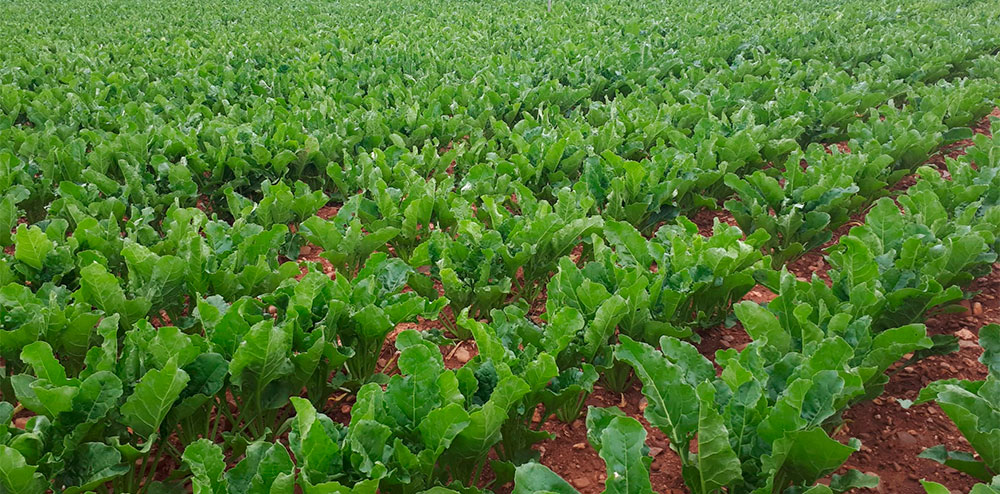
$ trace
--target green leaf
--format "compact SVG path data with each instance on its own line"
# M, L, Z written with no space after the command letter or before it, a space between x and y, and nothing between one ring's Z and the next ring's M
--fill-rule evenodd
M83 300L103 311L108 316L119 314L122 318L122 324L129 327L145 315L150 310L151 302L146 299L127 300L117 278L106 270L101 264L93 263L81 269L80 291L78 292Z
M78 392L73 400L72 413L72 419L82 423L94 423L105 417L107 413L116 407L119 399L123 393L123 384L117 376L107 371L99 371L86 378L81 384Z
M602 433L616 417L624 417L625 415L621 409L612 407L607 407L603 408L590 406L588 410L586 417L587 439L591 446L599 453L602 447Z
M360 420L352 424L346 440L352 452L352 465L364 474L370 474L382 465L383 457L388 441L392 434L392 430L385 425L372 420Z
M441 408L433 409L419 425L420 434L426 447L437 455L441 454L446 450L457 435L470 423L469 414L460 404L452 403Z
M951 494L951 492L948 488L943 485L939 483L923 480L921 480L920 483L924 487L926 494Z
M71 410L73 399L79 391L75 385L53 386L46 380L41 380L25 374L20 374L11 377L10 382L19 401L28 409L53 419L63 412Z
M314 485L310 484L306 484L304 488L305 494L376 494L378 490L380 479L370 479L356 483L353 487L344 486L338 482L326 482ZM459 494L454 491L440 487L436 487L422 493L441 494L447 494L452 493Z
M228 494L292 494L294 486L294 464L286 448L280 444L275 444L259 441L249 445L245 458L226 473L226 481L229 485Z
M187 418L199 412L222 388L228 375L228 364L222 356L216 353L202 353L196 357L194 361L183 367L184 372L188 374L190 379L180 397L178 402L171 412L169 420L173 422ZM206 423L209 419L208 415L196 418L196 423Z
M298 397L291 397L291 402L296 411L297 433L294 438L297 447L292 447L300 467L307 476L325 479L327 471L333 468L337 473L342 462L340 448L327 433L323 425L318 419L318 415L315 409L309 401ZM293 439L290 434L290 443Z
M647 453L645 428L636 420L629 417L613 417L600 433L601 440L600 457L605 461L607 472L607 479L605 483L605 494L649 494L653 492L650 480L650 473L649 469L652 459ZM588 428L588 436L592 433Z
M292 334L291 327L287 325L276 325L270 318L254 325L246 335L236 351L229 365L232 384L241 388L250 384L259 399L264 397L259 396L267 385L292 373L294 368L290 359L292 344Z
M932 460L949 467L967 474L980 480L988 481L994 476L986 464L969 453L960 451L948 451L943 444L926 449L918 455L918 457Z
M36 226L27 227L23 224L18 225L15 235L15 259L16 259L38 270L43 269L43 263L46 257L54 248L53 243L45 234L41 229Z
M979 344L984 350L979 360L993 373L1000 374L1000 324L990 324L981 328L979 332Z
M937 395L936 401L966 438L992 473L1000 471L1000 419L1000 409L997 405L998 388L1000 390L1000 375L990 374L976 393L957 385L944 385ZM979 473L977 477L987 482L993 475Z
M632 263L638 266L648 269L654 261L653 257L650 254L646 239L631 225L624 222L610 221L605 223L604 230L605 236L610 245L614 246L617 254L623 261Z
M134 432L147 439L157 432L163 420L185 387L189 379L188 374L177 366L177 361L175 357L170 359L162 369L154 369L147 372L138 383L133 394L128 397L125 403L121 408L123 423L131 428Z
M85 361L86 367L80 377L85 377L90 374L102 371L113 371L118 361L118 331L120 316L117 314L103 318L97 326L96 331L103 339L100 347L92 347L86 352Z
M59 480L67 487L62 493L67 494L76 494L92 490L128 472L130 467L123 463L120 452L113 447L106 444L92 442L84 444L73 451L71 459L66 463L65 471Z
M774 442L772 454L764 457L762 463L764 468L774 473L774 478L779 483L774 485L776 492L781 492L789 485L810 485L839 468L858 448L842 444L831 438L820 427L789 432Z
M517 467L515 475L515 486L512 494L537 494L541 493L564 494L578 494L578 491L574 489L571 485L546 467L538 463L530 462Z
M228 486L224 473L226 466L222 449L219 445L213 444L209 439L200 439L186 446L182 456L183 463L191 470L193 494L226 494Z
M0 445L0 494L44 494L48 489L48 485L41 473L36 473L37 467L28 465L20 452L7 446Z
M63 386L69 383L67 379L65 369L54 356L51 346L47 343L43 341L37 341L24 347L21 353L21 360L31 366L38 378L47 380L51 385L58 386Z
M850 469L843 475L835 474L831 476L830 487L834 492L838 494L861 488L874 489L878 487L879 483L879 477L866 474L854 469Z
M942 137L943 143L947 144L949 143L956 142L961 140L970 139L975 135L972 128L966 127L955 127L945 132Z
M15 200L9 193L0 197L0 246L5 247L11 244L12 237L10 232L16 223L20 215L20 211L17 207Z
M619 345L615 349L615 358L632 366L643 385L642 392L649 402L644 414L650 424L661 429L668 437L673 445L686 445L697 430L699 410L699 401L694 387L687 383L679 367L671 363L660 353L647 344L638 342L622 334Z
M521 378L514 376L509 376L502 379L497 385L489 399L482 407L471 413L469 419L470 423L456 436L449 451L460 458L467 459L474 459L483 458L501 437L501 427L507 419L511 407L520 402L521 398L530 391L527 385Z
M758 304L750 301L745 301L734 305L734 311L750 337L755 341L763 342L779 351L788 351L791 347L791 337L784 329L773 314Z
M694 472L684 472L686 483L700 493L713 493L742 478L741 464L729 442L729 433L721 416L716 409L715 398L715 389L711 383L706 381L698 386L697 393L700 406L697 437L698 449L693 464Z

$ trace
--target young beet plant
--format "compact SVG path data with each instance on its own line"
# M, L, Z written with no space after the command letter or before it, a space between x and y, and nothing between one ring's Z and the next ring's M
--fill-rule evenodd
M314 215L303 222L300 232L304 239L322 249L321 257L328 260L338 272L351 276L356 275L370 255L377 251L385 251L387 243L398 235L399 229L392 227L383 227L369 234L365 232L360 219L351 217L350 209L345 204L334 218L327 221Z
M697 331L723 322L733 303L743 297L755 284L754 272L765 268L768 259L761 255L760 246L767 238L766 232L759 232L744 240L738 228L717 222L712 236L705 238L691 222L682 217L675 224L662 227L651 241L626 222L610 222L605 225L604 237L608 239L609 247L595 234L593 240L595 260L578 267L566 257L560 261L559 270L549 283L547 305L548 313L555 313L561 307L572 307L581 314L585 322L585 334L594 344L582 347L595 350L575 356L586 362L599 366L606 385L613 390L623 390L627 384L632 370L608 356L597 354L596 350L614 342L616 332L640 341L655 342L661 337L698 338Z
M622 411L616 408L600 408L590 407L586 419L588 441L605 463L607 471L607 478L605 484L605 493L639 494L654 494L650 479L650 467L652 460L645 442L647 434L646 430L640 422L624 415ZM579 493L570 484L546 467L536 462L529 462L516 468L514 494L531 494L542 493L570 494Z
M458 314L467 309L470 317L477 319L487 317L490 311L504 304L512 289L512 277L504 263L500 253L504 245L499 232L485 229L476 220L464 220L457 226L457 235L454 239L450 235L437 232L417 248L409 263L418 268L426 267L429 272L427 276L418 274L411 278L410 283L414 290L428 297L436 296L434 282L439 281L452 313L452 318L444 317L440 319L452 334L461 339L468 339L472 334L456 323Z
M980 227L992 223L977 215L976 207L950 212L945 209L936 194L924 188L919 188L898 199L903 211L890 199L882 199L870 210L864 225L850 229L850 234L842 238L829 255L834 292L843 298L854 297L858 285L874 283L875 289L884 294L884 303L875 326L887 328L921 320L931 309L955 310L954 303L962 299L964 295L961 287L988 271L997 256L990 248L995 241L995 233Z
M589 196L576 193L568 189L560 189L555 206L544 200L536 199L524 186L519 186L515 203L510 204L492 197L485 197L479 212L479 219L490 228L500 233L503 241L500 254L508 273L514 273L515 292L524 302L531 304L539 295L549 277L557 268L559 260L570 253L593 233L601 232L604 222L600 216L591 216L587 213L593 208L594 201ZM513 214L505 205L518 210L520 214Z
M807 319L808 306L802 304L792 313L782 313L781 320L757 304L744 302L736 306L736 313L754 342L739 352L732 349L718 352L716 362L722 369L721 375L693 346L669 336L659 340L660 351L623 335L614 356L631 366L643 384L642 392L650 402L644 414L651 424L664 432L681 461L685 483L694 493L707 494L726 492L784 492L791 487L800 492L842 492L855 487L876 485L876 479L855 472L833 476L829 486L816 486L815 482L837 470L861 444L854 438L845 445L831 438L830 433L840 422L840 415L851 404L876 392L885 381L884 371L905 354L931 345L922 326L912 325L872 334L870 319L853 319L848 315L835 315L823 328ZM697 448L687 447L696 440Z
M432 302L414 292L402 292L414 271L399 258L389 258L385 253L376 253L369 258L364 268L352 280L339 276L333 282L327 313L321 324L325 331L330 331L339 337L341 344L352 349L355 355L345 363L349 375L358 380L365 380L373 375L386 335L401 322L415 320L417 315L432 320L448 302L446 298L441 297Z
M494 463L494 471L510 473L513 466L538 457L531 445L551 437L541 429L551 414L568 423L576 419L598 376L594 355L601 351L610 352L609 347L598 344L607 338L595 333L593 327L585 329L583 319L577 310L565 306L544 326L538 326L526 317L525 310L509 305L504 311L493 310L490 324L484 324L461 315L458 323L471 332L480 352L467 366L477 372L491 374L498 368L508 367L517 375L525 376L530 386L520 405L512 412L502 428L502 440L496 451L502 464ZM542 420L534 421L536 410L540 403Z
M428 181L414 175L410 180L405 181L402 189L391 186L380 180L375 185L367 196L359 196L356 212L367 230L376 234L381 230L387 228L396 230L398 233L388 240L396 256L408 262L415 249L436 230L448 231L461 219L472 216L471 210L466 201L453 192L454 184L451 176L439 183L434 178Z
M660 222L674 219L686 207L694 208L715 206L715 201L698 193L720 178L719 172L702 170L693 156L684 154L670 149L641 162L627 160L610 151L605 151L601 157L592 157L585 160L584 172L577 188L584 188L597 202L597 206L604 217L628 223L646 234L650 234Z

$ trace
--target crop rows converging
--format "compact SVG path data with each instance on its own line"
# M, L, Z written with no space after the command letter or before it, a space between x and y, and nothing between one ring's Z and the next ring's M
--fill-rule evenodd
M538 444L552 439L545 422L585 420L587 443L607 465L604 493L829 494L879 486L876 473L841 468L863 445L838 433L850 407L881 397L892 373L959 348L954 335L928 333L924 320L963 309L973 281L991 273L1000 252L1000 119L985 134L972 132L1000 104L1000 11L993 0L800 1L582 0L529 1L171 0L8 0L0 9L0 494L86 493L319 494L577 493L540 458ZM934 381L907 407L935 401L966 440L962 452L935 446L920 455L977 480L972 494L1000 494L1000 324L976 327L986 379ZM680 464L683 485L655 485L646 433L660 430ZM616 408L586 407L594 386L615 392L641 386L643 421ZM718 326L741 328L750 343L709 353L701 346ZM823 276L791 271L792 262L818 252L830 267ZM935 165L927 159L958 141L966 152ZM692 220L714 211L732 219L705 227ZM456 362L448 349L460 342L472 354ZM948 487L925 481L929 494L948 494ZM747 300L750 291L768 291L767 302Z

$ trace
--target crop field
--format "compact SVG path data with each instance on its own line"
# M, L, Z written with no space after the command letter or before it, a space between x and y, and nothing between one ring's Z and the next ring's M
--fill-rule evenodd
M1000 8L995 0L553 0L399 0L388 2L345 0L4 0L0 13L0 494L570 494L925 494L1000 494Z

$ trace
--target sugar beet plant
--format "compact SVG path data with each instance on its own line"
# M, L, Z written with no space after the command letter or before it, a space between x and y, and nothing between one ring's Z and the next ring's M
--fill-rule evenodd
M1000 248L999 138L973 135L970 127L996 106L1000 34L991 2L976 0L957 5L921 0L804 5L796 0L738 0L709 8L688 0L540 4L509 0L455 8L449 1L370 4L305 0L288 2L152 0L138 10L120 0L11 1L0 9L0 282L0 493L486 493L512 484L516 493L575 491L539 462L552 420L576 421L596 388L621 392L637 381L647 398L646 421L666 435L692 493L836 493L876 482L858 471L834 475L859 443L832 439L845 409L880 394L892 370L957 346L949 336L928 337L921 323L928 315L957 310L973 279L990 271ZM996 490L988 420L996 392L987 381L934 383L920 397L941 404L980 455L931 449L924 455L982 479L976 493ZM652 493L646 427L615 408L587 410L588 441L607 466L606 493ZM696 348L717 326L738 324L753 342L704 357ZM791 260L826 246L830 280L797 278L785 268ZM968 156L923 165L940 146L971 138ZM739 227L720 221L700 230L692 220L720 207L730 211ZM765 306L741 301L758 284L776 294ZM984 363L991 366L996 329L983 328ZM468 358L448 359L455 344L476 350ZM910 174L917 184L898 194L890 189ZM834 231L853 220L850 231L830 246Z

